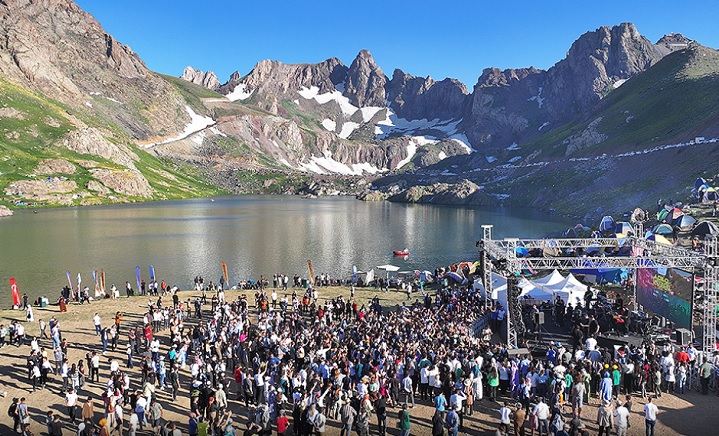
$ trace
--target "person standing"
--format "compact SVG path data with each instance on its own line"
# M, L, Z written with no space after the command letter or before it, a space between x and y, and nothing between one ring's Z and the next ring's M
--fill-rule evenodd
M432 419L432 436L444 436L444 429L445 423L442 414L436 409Z
M25 435L26 426L29 426L30 422L30 417L28 407L26 403L26 397L20 398L20 402L17 406L16 411L19 422L19 424L22 434Z
M550 412L548 405L543 401L543 397L539 397L538 402L533 409L532 413L536 418L538 424L539 436L543 434L549 434L549 424L548 420Z
M357 412L351 405L349 400L345 400L344 403L340 409L341 431L341 436L351 436L351 433ZM407 431L407 435L409 434Z
M525 409L521 403L516 404L516 409L511 415L511 419L514 425L514 436L525 436L524 424L526 417L527 413Z
M629 411L620 400L617 400L617 406L614 412L616 431L617 436L626 436L628 428L629 422L629 417L630 413Z
M707 359L700 367L699 371L700 375L701 390L703 395L708 395L709 383L712 375L713 369L712 365Z
M610 436L610 431L613 425L613 417L609 401L603 401L600 405L598 409L597 416L597 423L599 426L599 436Z
M413 382L411 376L410 378L409 372L405 372L405 376L402 380L402 388L405 399L404 405L406 406L410 399L412 409L415 405L413 387Z
M404 404L398 414L398 426L400 430L400 436L410 436L410 426L411 428L410 416L407 410L406 404Z
M644 407L645 418L646 430L646 436L654 436L654 431L656 423L658 408L653 402L651 395Z
M74 425L76 422L76 408L78 396L74 389L70 388L65 396L65 400L69 418Z
M454 406L450 406L445 419L445 425L448 430L448 436L457 436L459 429L459 419L457 414L454 410Z

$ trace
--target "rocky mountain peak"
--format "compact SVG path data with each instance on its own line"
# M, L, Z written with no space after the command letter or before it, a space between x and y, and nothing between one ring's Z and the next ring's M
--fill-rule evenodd
M693 41L680 33L671 33L666 35L665 35L657 41L656 46L663 48L671 52L688 48Z
M220 87L220 83L214 72L210 71L204 73L200 70L196 70L191 66L187 66L180 77L182 79L196 84L212 90L218 90Z
M350 66L347 75L347 79L345 85L344 95L349 98L350 102L359 107L365 107L370 106L381 107L385 105L386 99L385 87L387 79L382 71L376 64L371 54L368 50L361 50Z
M485 87L508 86L515 82L522 80L532 74L537 74L543 71L533 67L527 68L501 70L498 68L485 68L478 80L477 87Z
M399 69L395 69L391 81L387 83L387 98L393 111L400 117L408 119L452 119L461 116L469 94L465 85L457 80L448 78L438 82L434 81L431 77L416 77L405 73Z

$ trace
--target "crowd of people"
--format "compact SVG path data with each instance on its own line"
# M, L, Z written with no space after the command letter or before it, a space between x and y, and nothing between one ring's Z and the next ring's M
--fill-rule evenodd
M654 428L657 413L650 400L665 393L685 393L687 368L699 365L697 350L690 346L677 353L668 345L662 348L651 343L614 350L598 347L596 337L599 331L590 308L575 308L566 320L574 341L570 349L554 342L544 355L513 353L493 337L490 325L500 330L502 307L484 307L485 300L471 288L449 285L388 311L377 296L364 306L356 303L353 286L348 299L342 296L322 300L313 286L286 288L286 276L278 275L255 290L253 305L243 293L230 300L222 286L195 280L201 295L182 300L178 289L165 286L142 294L149 299L141 321L124 323L122 311L104 323L99 314L92 317L92 329L100 344L77 363L67 361L68 345L56 316L49 319L50 336L26 338L21 322L11 324L12 333L0 325L0 344L29 345L28 376L33 390L47 388L50 374L61 377L60 391L74 435L136 434L148 427L157 435L271 435L324 435L331 422L340 427L343 435L387 434L388 421L405 436L417 426L411 409L420 404L432 408L431 434L455 436L468 428L467 418L477 411L481 402L498 402L499 412L496 433L574 435L588 435L586 420L596 421L602 435L611 429L625 435L635 398L644 398L647 434ZM30 434L26 398L14 399L9 414L14 418L14 429L24 435ZM188 408L187 422L164 420L161 397ZM719 359L701 364L702 388L719 372ZM62 435L63 419L50 412L45 418L49 435ZM101 366L101 357L109 350L127 350L124 362L110 358ZM591 400L599 403L598 415L590 418L583 409ZM495 321L477 332L471 327L473 321L484 318ZM95 406L91 391L101 386L101 403ZM40 347L40 339L51 339L52 347ZM244 406L246 414L240 415L234 401ZM96 406L103 419L94 421Z

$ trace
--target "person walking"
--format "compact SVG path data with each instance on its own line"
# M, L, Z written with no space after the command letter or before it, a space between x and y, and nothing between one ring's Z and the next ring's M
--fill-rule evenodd
M713 368L711 363L708 359L700 367L699 372L700 376L700 380L702 395L708 395L709 385L711 377L713 372Z
M65 396L65 399L68 415L72 424L76 424L76 409L78 396L73 388L69 388Z
M657 406L653 402L651 395L644 407L645 418L646 430L646 436L654 436L654 433L656 422L658 410Z
M404 405L406 406L411 399L411 405L412 409L415 405L413 386L413 382L408 372L407 372L402 380L402 389L405 399Z
M400 430L400 436L410 436L411 421L410 423L411 418L407 410L406 404L403 404L401 409L398 414L398 427Z
M629 424L629 420L630 412L620 400L617 400L617 406L614 412L614 418L616 429L616 436L626 436Z

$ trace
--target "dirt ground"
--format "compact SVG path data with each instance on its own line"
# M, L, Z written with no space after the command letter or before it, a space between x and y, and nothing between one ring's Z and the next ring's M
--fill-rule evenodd
M35 310L35 323L25 325L29 336L40 334L37 322L40 318L47 320L54 314L60 322L63 335L70 343L69 356L71 363L83 359L87 350L101 350L100 339L95 336L92 318L95 312L99 313L105 326L110 324L115 311L121 310L125 313L122 326L123 330L142 322L141 315L147 303L147 297L136 297L105 300L84 305L70 305L68 313L60 313L57 306ZM13 397L26 396L32 419L32 431L37 435L46 433L44 418L48 410L56 411L65 424L65 435L76 429L70 424L59 388L62 381L57 377L51 380L47 388L33 392L27 378L26 357L29 353L29 345L20 347L8 346L0 349L0 389L7 390L7 396L0 398L0 407L5 412ZM704 397L695 391L682 396L664 395L656 401L660 411L656 431L656 435L717 435L715 413L719 402L715 391ZM159 400L165 410L164 418L176 422L185 434L189 407L188 389L189 367L180 373L182 386L179 400L172 404L170 393L159 389ZM499 404L484 400L475 406L476 413L465 419L466 435L493 434L499 419ZM410 410L413 435L430 435L432 410L431 404L418 402L418 406ZM360 305L376 295L383 299L383 307L393 306L406 300L406 295L395 291L387 293L359 289L356 297ZM644 435L644 428L642 409L644 401L636 396L629 435ZM120 359L124 368L124 340L118 349L107 353L101 364L100 374L103 384L109 372L108 358ZM92 396L96 406L101 404L102 383L87 382L80 399ZM597 399L593 399L583 414L591 435L599 429L595 423ZM235 422L244 423L247 410L235 400L235 395L230 394L230 408L234 413ZM0 414L0 435L12 434L12 420L4 412ZM24 319L24 311L0 311L0 322L7 324L12 319ZM333 297L338 294L348 296L348 290L341 288L324 289L320 288L320 299ZM389 435L396 435L399 431L394 428L397 420L396 410L390 410L388 418ZM328 435L339 435L338 422L329 420ZM135 387L140 375L137 365L130 373ZM181 292L182 300L192 296L193 292ZM233 298L242 291L229 291L227 297ZM371 431L376 435L376 420L372 419ZM51 347L50 340L42 340L41 345ZM160 333L161 340L167 339L167 331ZM95 413L96 423L101 417L100 411ZM247 294L251 303L253 294L250 290ZM237 392L234 382L230 391ZM152 434L147 431L137 434Z

